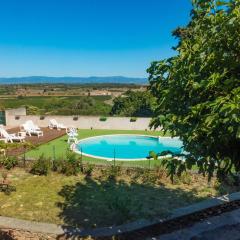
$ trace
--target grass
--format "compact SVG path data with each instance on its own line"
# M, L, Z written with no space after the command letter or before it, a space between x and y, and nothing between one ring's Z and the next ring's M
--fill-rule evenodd
M67 143L67 136L62 136L64 137L59 138L48 143L40 146L35 149L30 151L26 153L26 157L29 158L39 158L43 153L45 157L52 158L56 157L57 158L65 158L66 154L66 152L69 146ZM111 134L140 134L158 136L162 136L164 132L158 131L148 131L126 130L97 130L81 129L83 130L79 130L79 139L95 136ZM159 165L160 161L150 160L152 161L146 160L147 161L142 160L144 161L116 161L116 164L127 166L132 167L130 166L137 167L152 167L156 165ZM92 158L84 156L83 157L83 161L92 163L96 164L100 164L109 165L113 163L105 160L104 160Z
M35 176L21 169L14 169L9 172L9 178L17 190L9 195L0 192L0 215L44 222L63 224L87 228L107 226L115 224L120 224L144 218L151 219L158 216L162 217L167 216L172 209L179 208L204 199L221 194L223 190L219 193L219 185L213 179L211 184L208 184L206 179L198 175L194 175L188 176L188 181L186 181L186 175L183 180L179 179L172 185L168 178L158 175L155 182L148 182L142 177L146 175L137 171L122 170L122 173L114 180L109 180L104 172L98 168L95 168L92 177L86 177L82 174L75 176L65 176L61 174L53 173L47 176ZM224 189L224 191L233 191L233 189Z

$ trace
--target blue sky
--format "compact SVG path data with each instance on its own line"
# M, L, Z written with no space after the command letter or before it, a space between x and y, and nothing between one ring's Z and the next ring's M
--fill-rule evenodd
M183 26L188 23L191 6L190 0L0 0L0 77L41 75L48 76L106 76L119 75L137 77L147 77L146 70L151 61L169 57L176 53L170 48L175 45L176 41L171 35L171 31L179 26Z

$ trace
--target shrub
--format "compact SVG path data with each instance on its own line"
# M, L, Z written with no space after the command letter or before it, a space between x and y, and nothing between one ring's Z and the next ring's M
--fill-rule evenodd
M12 157L2 156L0 159L0 166L6 168L8 170L12 169L14 167L18 164L17 158L16 157Z
M7 172L2 172L2 177L5 182L8 176Z
M134 173L133 180L135 180L135 181L141 177L142 177L143 173L144 175L144 169L142 168L137 167L139 168L135 168Z
M73 119L75 121L79 120L78 119L78 116L74 116Z
M150 155L146 158L151 159L157 160L158 159L158 155L153 151L150 151L149 154Z
M158 177L155 173L154 175L154 172L148 169L145 169L143 175L142 174L142 179L143 183L148 184L152 184L156 183L157 179L158 181Z
M69 151L67 151L66 157L67 157L65 173L67 175L77 175L80 171L81 173L82 168L82 164L80 159L79 156L77 156L73 151L72 153L69 149Z
M17 99L21 100L19 99L24 99L24 96L20 95L19 96L18 94Z
M138 201L137 201L125 194L125 192L116 192L116 194L112 195L106 195L106 202L108 207L112 212L116 214L118 222L118 224L120 224L127 220L129 220L133 219L136 214L139 215L141 214L142 208L142 204Z
M166 169L162 166L156 166L154 172L155 170L155 175L156 175L158 179L162 179L162 178L167 176L167 174Z
M130 122L136 122L137 120L137 118L135 117L131 117L130 120Z
M179 177L181 182L185 184L186 184L190 185L192 180L191 175L187 172L183 172L185 173L182 173L180 177Z
M89 177L92 175L93 169L93 165L88 163L87 164L84 169L84 172L88 178Z
M76 154L70 151L67 151L66 158L66 160L58 159L59 160L54 160L53 163L52 170L57 172L62 173L68 176L72 175L76 175L80 172L82 172L82 165L81 161Z
M77 175L79 172L77 168L76 163L67 161L67 160L63 161L62 164L61 173L62 173L68 176L73 175Z
M80 163L78 159L75 159L77 160L71 162L67 160L65 161L63 161L62 172L64 174L68 176L73 175L77 175L80 171Z
M26 105L27 116L28 115L36 115L40 113L40 109L38 107L29 105Z
M120 175L121 171L121 167L119 166L115 166L113 165L108 168L104 170L102 170L103 174L103 175L107 177L107 179L111 180L116 179L116 177Z
M101 117L100 116L99 121L106 121L107 119L107 117Z
M60 173L62 173L63 170L62 169L64 168L64 164L65 160L61 159L55 159L54 161L53 159L52 167L52 171Z
M37 161L35 161L33 165L31 170L29 171L33 174L38 175L48 175L48 174L51 169L51 164L52 166L50 159L44 157L44 155L42 154Z
M0 185L0 192L4 192L6 195L10 195L12 191L13 192L16 191L16 187L15 186L7 185Z

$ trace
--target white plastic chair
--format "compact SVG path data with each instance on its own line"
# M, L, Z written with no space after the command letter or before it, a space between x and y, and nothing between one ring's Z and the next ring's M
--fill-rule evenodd
M77 139L78 133L76 128L75 128L69 128L67 131L68 139L68 143L74 142L75 143L79 140Z

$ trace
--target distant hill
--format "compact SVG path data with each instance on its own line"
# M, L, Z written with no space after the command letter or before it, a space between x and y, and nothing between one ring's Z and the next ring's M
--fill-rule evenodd
M119 76L101 77L94 76L90 77L56 77L36 76L31 76L27 77L18 77L4 78L0 78L0 83L1 85L6 84L48 84L46 83L53 84L59 84L57 83L66 84L85 84L104 83L110 83L131 84L135 84L144 85L148 82L146 78L135 78Z

